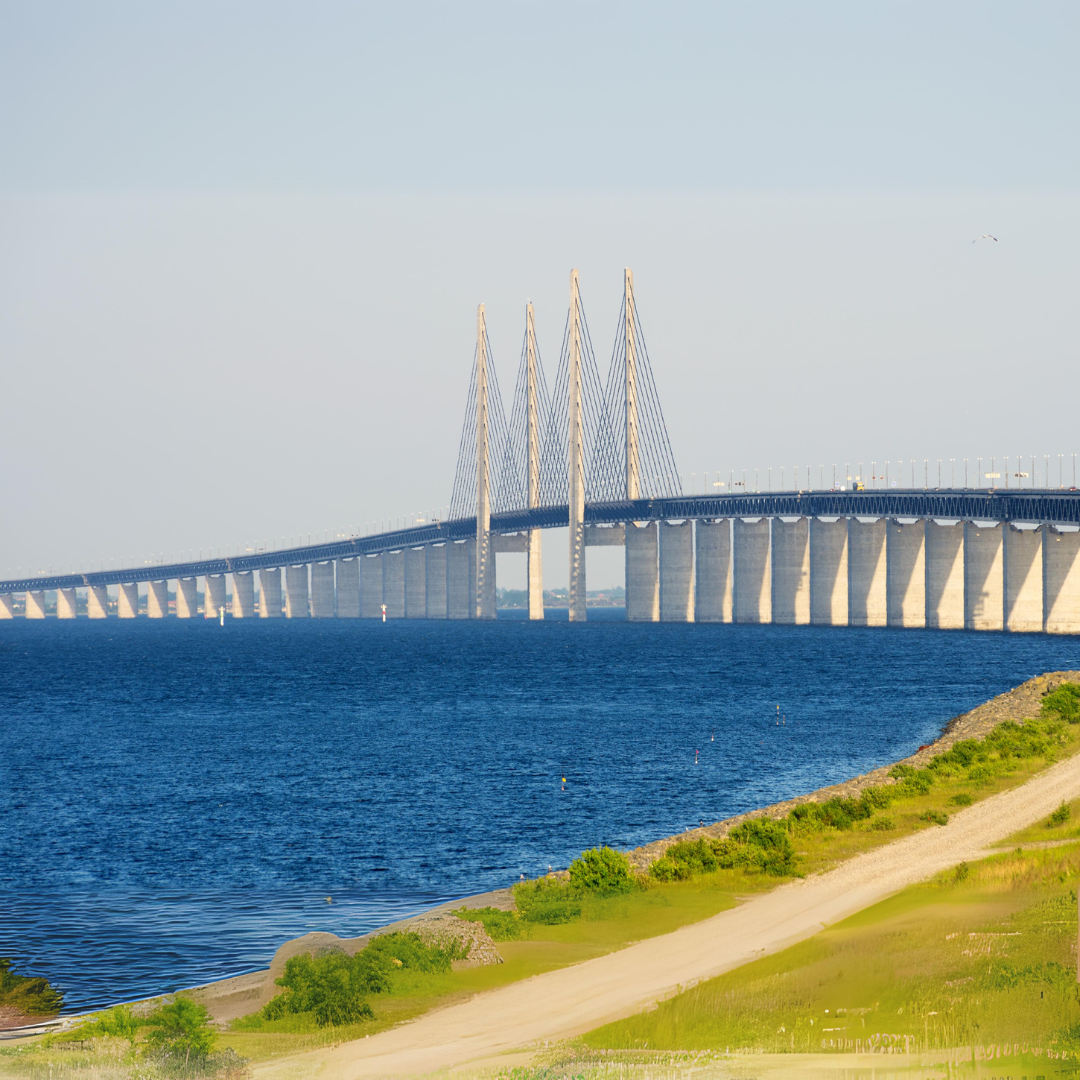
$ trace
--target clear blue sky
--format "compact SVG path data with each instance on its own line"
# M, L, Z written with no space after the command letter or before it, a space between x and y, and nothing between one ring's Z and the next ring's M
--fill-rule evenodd
M642 316L677 457L684 472L797 462L1079 451L1075 419L1080 201L1077 197L1080 10L1074 3L616 4L56 3L0 3L0 351L5 358L4 424L0 426L0 572L310 533L446 504L470 361L476 302L485 300L503 384L512 382L527 297L536 301L543 354L555 361L570 266L579 266L593 336L606 364L624 264L634 266ZM547 560L552 584L566 576L562 550Z

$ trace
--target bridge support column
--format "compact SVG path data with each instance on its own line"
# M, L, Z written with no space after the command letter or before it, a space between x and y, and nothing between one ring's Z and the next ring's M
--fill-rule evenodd
M772 622L770 521L767 517L755 519L735 518L733 524L733 587L734 619L736 623L758 624Z
M197 578L183 578L176 581L176 617L185 619L194 618L197 614L198 603L197 598Z
M424 547L405 549L405 618L422 619L426 617L426 551ZM489 558L493 567L495 560L495 546L489 542ZM493 608L495 600L493 595L492 600Z
M889 627L924 627L926 622L925 520L903 525L894 519L887 522L887 613Z
M359 557L361 618L381 619L381 607L383 600L383 582L382 555Z
M336 561L336 597L338 618L360 618L360 601L359 558L350 558Z
M168 581L153 581L148 583L147 602L147 617L158 619L168 617Z
M1018 529L1011 525L1004 525L1004 620L1006 629L1015 632L1038 632L1043 630L1044 623L1043 602L1043 546L1041 529Z
M282 613L282 595L281 572L280 568L268 568L259 570L259 612L260 618L280 618Z
M864 522L852 517L849 523L849 625L866 627L887 625L886 523L884 519Z
M681 523L661 522L659 528L659 592L660 620L666 622L694 622L694 553L693 520L687 520Z
M849 592L848 521L845 517L826 521L816 517L809 522L810 592L810 622L814 625L848 626L849 618Z
M45 592L27 590L25 594L25 618L37 620L45 618Z
M722 519L715 521L700 520L696 522L696 559L695 620L699 622L717 622L730 623L732 619L732 604L730 519Z
M231 613L233 618L255 618L254 574L250 571L242 572L233 571L232 576L232 602Z
M218 619L226 606L226 582L225 575L204 575L204 619Z
M118 591L118 616L123 619L137 617L139 608L139 592L137 583L121 584Z
M528 610L530 620L544 620L542 559L542 529L533 529L528 531L527 568Z
M335 594L334 565L333 561L312 563L311 568L311 617L316 618L335 618Z
M427 619L446 619L448 615L447 572L447 554L450 543L435 545L429 545L424 548L425 566L425 614Z
M108 594L106 586L92 586L87 587L87 613L89 619L106 619L108 612Z
M405 616L405 551L394 551L382 554L383 574L383 602L386 606L386 615L388 619L399 619Z
M1045 630L1050 633L1075 634L1080 632L1080 549L1080 532L1059 533L1044 527L1043 534L1044 600Z
M57 589L57 617L60 619L72 619L76 618L77 610L76 588Z
M448 609L447 618L452 619L467 619L472 617L470 599L474 595L471 580L472 554L470 550L470 541L446 544L447 576L447 601Z
M790 522L777 517L772 523L772 623L787 625L804 625L810 623L810 576L809 521L805 517Z
M972 630L1003 630L1004 579L1003 526L980 527L970 521L964 525L964 548L965 628Z
M0 594L0 620L14 619L14 602L13 594Z
M928 519L925 529L926 627L938 629L963 629L965 622L964 523L942 524Z
M649 522L639 527L633 522L627 522L625 528L625 600L627 621L655 622L660 618L659 595L658 529L657 522Z
M309 572L307 564L286 566L285 571L285 610L287 618L310 618L309 595Z

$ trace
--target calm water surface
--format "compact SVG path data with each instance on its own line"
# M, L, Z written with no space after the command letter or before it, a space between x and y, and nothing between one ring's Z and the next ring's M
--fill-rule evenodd
M602 843L624 848L838 781L907 754L933 738L949 718L1040 671L1080 667L1080 639L1018 634L622 623L621 612L600 611L586 624L499 619L498 623L245 621L8 622L0 625L0 951L64 987L70 1010L157 993L264 966L282 940L316 928L351 936L423 907L567 864L584 847Z

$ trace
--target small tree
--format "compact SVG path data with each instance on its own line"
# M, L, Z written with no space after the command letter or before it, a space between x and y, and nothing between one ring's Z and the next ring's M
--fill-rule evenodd
M210 1026L207 1009L188 998L180 997L170 1004L163 1006L149 1017L148 1024L152 1029L148 1037L149 1043L168 1055L183 1056L186 1066L193 1057L200 1059L207 1057L214 1046L217 1036Z
M569 873L571 885L584 891L602 895L616 894L630 892L635 886L634 876L626 856L606 846L585 851L570 864Z

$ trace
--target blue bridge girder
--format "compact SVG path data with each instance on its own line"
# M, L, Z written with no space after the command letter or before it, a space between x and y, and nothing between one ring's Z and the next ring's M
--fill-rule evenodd
M1071 489L983 490L892 489L859 491L805 491L703 495L586 503L585 523L597 525L636 521L770 517L852 517L926 519L1001 522L1080 527L1080 491ZM462 518L378 534L280 550L253 552L238 556L72 574L44 575L0 581L0 593L126 584L260 570L369 555L476 537L476 518ZM491 514L491 530L509 534L529 529L567 527L569 518L567 505Z

